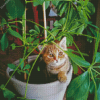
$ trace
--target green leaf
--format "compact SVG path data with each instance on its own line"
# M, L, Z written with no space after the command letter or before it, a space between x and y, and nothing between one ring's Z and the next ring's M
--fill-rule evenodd
M71 63L73 67L74 74L77 74L78 72L78 67L71 59Z
M40 67L38 65L37 70L38 71L40 71Z
M31 33L29 34L39 34L36 30L32 29L28 31Z
M100 63L100 52L97 52L95 61L96 63Z
M98 91L97 89L97 94L98 100L100 100L100 84L99 82Z
M63 25L64 25L64 24L66 20L66 18L61 18L63 19L60 19L58 23L62 24L59 26Z
M31 42L35 39L31 37L27 37L26 41L27 39L27 42L31 43Z
M13 51L16 47L15 43L14 42L12 45L11 43L12 49Z
M28 69L30 69L30 65L28 63L23 69L23 70Z
M17 67L13 64L8 64L8 67L11 69L15 70Z
M79 28L76 32L77 33L82 34L82 33L84 29L84 25L83 25L80 27Z
M27 52L31 52L33 48L34 47L29 46L29 48Z
M8 27L7 32L13 36L14 36L22 40L22 36L17 32L13 30L10 28L9 29Z
M71 36L71 35L66 33L65 35L67 38L66 42L67 46L71 46L73 43L73 36Z
M21 28L15 25L10 25L10 27L17 28L20 30L23 30Z
M39 43L39 38L36 38L38 39L34 40L33 45Z
M52 1L52 4L55 6L57 6L60 0L56 0Z
M27 70L25 70L25 73L29 75L29 71Z
M53 36L51 36L51 39L53 39L58 34L59 30L55 30L52 33ZM54 37L53 37L54 36Z
M3 94L5 98L9 98L7 99L10 100L15 97L15 94L9 90L8 89L4 89L6 90L3 90Z
M84 73L73 80L72 81L69 86L67 90L67 95L66 96L67 100L77 100L75 99L80 100L87 100L89 92L89 85L90 87L89 78L89 74L87 70L85 73L84 71Z
M50 1L45 1L45 9L47 9L49 7L50 3Z
M95 93L95 86L93 81L91 81L90 84L90 92L91 94ZM99 88L100 80L99 78L96 78L95 80L97 88L98 89Z
M97 37L95 42L95 46L94 49L95 47L94 51L93 62L95 61L98 49L100 40L99 41L100 37L99 30L97 33Z
M61 27L62 25L57 21L55 21L53 25L56 27Z
M3 18L2 17L1 24L2 27L5 25L3 24L7 24L6 20Z
M21 18L24 13L25 9L24 2L23 2L20 0L10 0L9 1L6 5L7 13L6 14L10 19ZM8 0L4 1L7 2Z
M66 2L63 7L61 9L59 14L61 17L63 13L64 13L67 6Z
M57 6L57 9L60 10L61 8L64 3L65 2L60 1ZM58 0L56 0L56 1L57 1ZM55 2L55 1L54 0L54 2Z
M83 10L83 17L85 17L88 21L88 18L85 10Z
M34 0L33 1L33 6L38 6L40 4L38 2L34 2Z
M4 51L8 46L8 41L6 33L4 33L2 37L0 43L1 41L1 49Z
M97 37L97 33L94 28L90 27L89 28L94 35L96 37Z
M79 66L81 66L87 68L90 66L90 63L86 61L82 58L81 57L69 52L67 53L69 57L70 57L73 62Z
M33 3L36 2L40 4L41 6L45 0L33 0Z
M95 13L95 9L94 5L90 2L88 2L87 7L91 13L88 13L91 15Z
M23 58L20 58L19 60L21 64L21 66L20 64L21 70L22 70L24 66L24 63Z
M37 32L40 33L40 30L38 26L36 24L34 27Z
M89 41L91 43L93 39L92 38L87 36L87 41ZM91 32L87 30L87 35L92 36Z
M15 94L11 91L6 88L5 87L3 83L0 87L3 93L5 99L6 97L7 99L8 100L13 100L11 99L15 97Z

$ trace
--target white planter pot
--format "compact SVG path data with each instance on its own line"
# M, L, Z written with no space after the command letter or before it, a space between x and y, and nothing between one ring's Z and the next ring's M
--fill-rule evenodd
M28 84L27 88L27 92L26 97L28 99L45 100L63 100L64 94L67 88L67 87L69 84L71 80L72 76L72 65L71 68L68 74L67 75L67 81L64 83L62 83L58 81L53 82L45 84ZM25 82L22 82L18 80L13 77L12 77L10 81L10 82L16 91L17 91L23 98L25 94L26 84ZM9 72L13 70L9 68L7 68L6 73L8 79L10 77ZM36 59L36 55L32 56L29 56L28 60L30 60L28 61L34 60ZM18 60L13 63L17 65L19 64L19 60Z

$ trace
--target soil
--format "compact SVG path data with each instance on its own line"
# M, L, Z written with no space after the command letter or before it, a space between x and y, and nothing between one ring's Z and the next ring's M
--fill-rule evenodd
M34 67L31 74L29 79L29 83L34 84L43 84L53 82L57 80L57 75L51 75L53 76L49 77L46 70L46 66L44 62L43 61L39 61L39 59L34 66ZM17 71L16 71L14 75L15 75L15 78L21 81L26 82L24 79L24 73L19 74ZM40 71L37 70L38 65L40 67ZM13 72L12 70L10 73L10 76ZM32 64L34 61L29 64L32 66Z

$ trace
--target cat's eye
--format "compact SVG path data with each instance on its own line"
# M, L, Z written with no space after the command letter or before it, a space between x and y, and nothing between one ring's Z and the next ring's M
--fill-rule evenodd
M51 57L53 57L53 54L51 53L48 55Z
M57 55L62 56L63 54L63 52L59 52L59 54Z

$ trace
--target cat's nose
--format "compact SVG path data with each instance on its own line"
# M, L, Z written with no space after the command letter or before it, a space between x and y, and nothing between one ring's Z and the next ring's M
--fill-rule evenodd
M56 63L58 63L58 60L56 60Z

